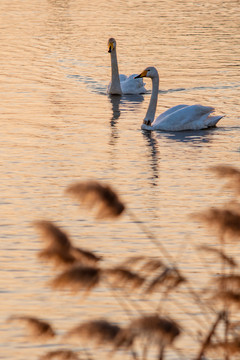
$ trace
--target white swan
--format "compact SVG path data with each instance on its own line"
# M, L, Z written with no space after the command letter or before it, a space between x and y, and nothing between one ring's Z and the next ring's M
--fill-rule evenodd
M128 77L125 75L119 75L117 58L116 49L116 42L114 38L110 38L108 41L108 51L111 55L111 81L109 84L108 89L108 93L113 95L132 94L139 94L146 93L146 89L144 87L145 83L144 85L142 78L136 79L134 78L138 75L136 74L131 75Z
M148 109L141 128L145 130L157 130L172 131L193 130L197 130L204 129L215 126L217 123L223 116L209 116L214 111L214 107L208 107L200 105L178 105L171 108L166 111L160 115L154 120L157 104L159 85L159 78L158 71L153 67L148 67L136 78L148 77L152 79L152 92L150 101Z

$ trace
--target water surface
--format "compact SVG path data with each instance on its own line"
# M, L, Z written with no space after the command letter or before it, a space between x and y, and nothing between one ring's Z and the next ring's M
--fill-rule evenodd
M201 258L196 254L195 245L201 243L215 243L215 238L209 232L192 221L188 214L224 202L230 193L221 190L220 184L209 170L210 166L222 163L238 166L240 153L239 100L240 81L239 72L239 0L184 1L172 0L140 2L136 0L122 1L106 1L44 0L40 2L29 0L23 2L2 0L0 5L1 51L0 70L1 167L2 179L0 183L1 197L1 314L0 358L22 360L28 358L37 358L44 351L55 348L55 343L44 345L33 343L22 336L24 332L22 328L4 323L6 318L13 313L37 314L50 320L63 332L82 320L103 316L121 322L127 320L124 312L105 289L99 289L84 301L77 295L73 296L67 292L52 292L47 284L53 273L51 268L37 259L36 254L42 245L30 223L40 218L54 221L69 233L77 245L89 248L105 257L107 263L116 262L135 254L158 255L156 248L126 215L118 221L97 223L89 213L78 208L75 203L64 195L65 187L76 180L93 178L111 183L138 218L144 221L163 243L182 269L193 279L196 287L205 279L206 268ZM170 133L159 132L145 133L140 128L150 99L151 83L146 79L147 95L110 98L105 92L110 78L110 59L107 50L108 37L116 37L120 72L126 74L139 73L147 66L156 66L160 74L158 113L180 103L212 105L218 114L226 114L216 129L196 132ZM173 313L187 324L190 318L173 305ZM197 343L190 337L185 340L190 353ZM153 304L145 302L146 310L151 311ZM229 252L236 253L236 245L230 245ZM180 301L187 306L186 298L181 294ZM194 315L199 311L192 307Z

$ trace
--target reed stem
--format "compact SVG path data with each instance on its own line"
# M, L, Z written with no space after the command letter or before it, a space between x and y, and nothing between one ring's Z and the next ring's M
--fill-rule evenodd
M225 312L223 311L221 312L219 312L215 321L210 329L209 333L208 334L203 342L200 350L198 355L195 360L201 360L204 353L206 349L210 343L212 336L213 336L216 329L219 323L225 316Z

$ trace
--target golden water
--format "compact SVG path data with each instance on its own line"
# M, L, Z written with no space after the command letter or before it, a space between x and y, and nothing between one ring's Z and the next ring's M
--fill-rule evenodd
M46 283L53 275L51 268L37 260L36 255L41 245L31 225L33 220L46 219L54 221L68 231L77 245L94 250L106 258L106 262L120 261L127 256L138 254L157 255L155 247L127 216L113 222L96 223L89 213L82 211L64 195L64 187L76 180L93 178L111 183L138 218L142 219L164 244L173 257L177 257L180 267L195 280L195 285L204 278L205 268L194 248L195 244L214 242L214 238L190 219L189 214L213 204L221 204L229 195L220 190L220 184L209 171L209 166L223 163L238 166L240 154L239 100L240 80L239 72L240 4L238 0L210 0L114 1L49 0L37 1L1 0L0 8L1 50L0 66L1 176L0 188L1 232L1 278L0 282L1 302L0 359L34 359L47 350L56 349L52 342L46 348L23 337L23 329L4 321L11 314L37 315L50 320L63 332L78 322L89 318L102 317L121 321L125 319L123 311L106 290L100 289L83 302L80 296L73 296L66 292L52 292ZM156 66L160 74L160 87L158 113L174 105L184 103L215 106L217 114L226 114L215 130L183 133L143 133L140 129L150 98L151 82L145 81L149 92L143 96L131 96L113 99L107 96L106 90L110 75L110 59L106 49L109 36L117 39L120 73L139 73L147 66ZM187 339L189 350L197 344ZM235 244L229 250L239 252ZM148 312L153 306L145 303ZM184 324L184 315L179 311Z

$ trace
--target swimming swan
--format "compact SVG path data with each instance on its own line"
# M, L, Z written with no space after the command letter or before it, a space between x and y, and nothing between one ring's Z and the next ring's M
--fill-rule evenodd
M143 80L139 78L140 79L135 79L135 78L137 74L133 74L128 77L125 75L119 75L117 58L116 49L116 42L114 38L110 38L108 41L108 51L111 55L111 81L108 87L108 93L113 95L132 94L137 94L146 93L146 89L144 87Z
M223 116L209 116L214 111L214 107L208 107L200 105L178 105L171 108L166 111L160 115L154 120L157 104L159 84L159 77L157 69L153 67L148 67L136 78L148 77L152 79L152 92L150 101L148 109L141 128L145 130L157 130L172 131L193 130L197 130L204 129L215 126L217 123Z

